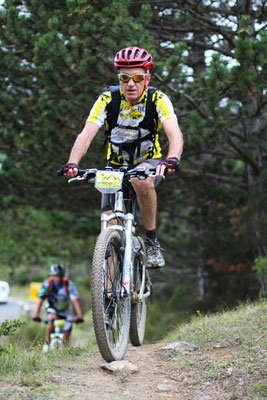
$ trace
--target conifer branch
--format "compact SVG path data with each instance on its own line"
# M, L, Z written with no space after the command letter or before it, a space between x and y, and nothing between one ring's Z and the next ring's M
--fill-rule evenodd
M249 157L232 139L228 134L228 143L242 156L243 160L249 164L253 169L256 175L260 175L260 169L256 162Z
M203 109L199 107L197 103L194 101L192 97L186 94L184 94L184 96L194 107L202 117L206 119L210 119L210 117L205 113Z

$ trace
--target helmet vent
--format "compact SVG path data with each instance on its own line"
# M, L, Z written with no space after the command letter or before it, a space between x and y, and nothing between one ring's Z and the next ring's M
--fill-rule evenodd
M147 52L143 52L142 56L140 57L143 59L147 56ZM150 59L151 61L151 58Z
M136 49L134 56L134 59L138 57L139 51L139 49Z
M141 66L139 67L144 67L146 71L152 72L154 66L153 59L152 55L145 49L137 47L138 46L130 46L132 47L127 47L119 51L116 55L114 59L114 65L117 70L121 67L136 67Z

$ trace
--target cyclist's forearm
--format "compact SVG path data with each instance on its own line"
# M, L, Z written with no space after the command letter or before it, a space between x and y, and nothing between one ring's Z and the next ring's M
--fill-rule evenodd
M79 134L77 137L75 142L72 148L69 158L68 163L74 163L79 164L80 161L83 157L87 151L90 145L90 141L88 144L88 141Z
M163 127L164 129L169 141L169 148L167 157L176 157L180 160L182 154L183 148L183 136L176 119L170 119L165 121L164 120Z
M39 315L40 311L43 301L43 299L39 298L37 303L33 314L35 315Z
M74 299L73 302L77 316L81 318L83 317L83 314L81 306L79 299Z
M183 149L183 137L181 132L179 129L179 133L176 136L175 140L170 141L169 146L168 154L167 157L177 157L180 161Z
M82 132L78 135L72 148L68 162L70 163L74 163L79 164L80 161L86 153L89 147L99 128L96 124L88 123L86 123L84 128Z

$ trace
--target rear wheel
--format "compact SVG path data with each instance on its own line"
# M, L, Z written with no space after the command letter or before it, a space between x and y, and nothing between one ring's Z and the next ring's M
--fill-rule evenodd
M108 228L101 232L96 243L93 259L91 284L92 308L94 328L97 342L100 352L104 359L108 362L122 359L126 350L128 340L130 323L130 294L126 297L122 296L123 292L122 282L123 262L123 244L120 234L117 230Z
M143 342L144 337L145 333L146 320L147 310L147 298L143 298L141 301L137 301L137 296L140 291L142 280L146 278L143 275L143 271L145 268L145 248L144 243L141 237L137 237L139 238L135 238L135 248L139 249L136 256L134 261L133 280L133 292L136 296L133 296L133 301L131 305L131 313L130 336L130 340L132 345L136 346L140 346Z

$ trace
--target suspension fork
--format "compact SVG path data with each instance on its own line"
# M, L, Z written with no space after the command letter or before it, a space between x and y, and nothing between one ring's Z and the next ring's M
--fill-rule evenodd
M124 227L118 225L114 225L107 228L108 221L114 218L114 213L110 216L102 215L101 219L102 223L102 229L113 229L122 232L123 236L123 267L122 282L121 297L127 297L130 293L131 282L133 273L133 260L134 250L132 233L133 225L133 216L131 213L125 214L120 213L116 213L116 216L118 216L125 221Z
M130 295L130 288L132 276L133 253L134 252L132 240L133 217L134 216L130 213L129 212L126 216L126 221L124 233L124 253L123 266L122 289L121 296L124 297Z
M114 196L114 211L112 214L108 215L104 212L102 212L101 217L101 231L102 231L107 228L108 228L110 220L115 219L122 218L122 221L126 219L125 211L125 207L123 195L123 191L121 190L113 194L113 195L109 195L110 197L109 201L113 201L112 198Z
M121 297L126 297L130 295L130 291L132 276L132 270L134 250L133 245L132 234L134 218L133 214L129 213L125 214L125 208L123 195L123 191L119 191L115 193L115 197L114 212L110 215L103 213L101 215L101 231L108 228L108 224L112 219L117 218L121 219L124 223L124 227L116 225L109 227L112 229L118 229L123 231L124 252L123 261L123 271L122 282Z

